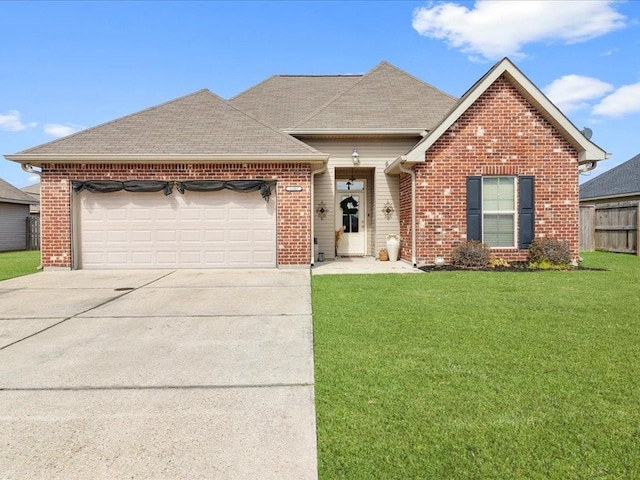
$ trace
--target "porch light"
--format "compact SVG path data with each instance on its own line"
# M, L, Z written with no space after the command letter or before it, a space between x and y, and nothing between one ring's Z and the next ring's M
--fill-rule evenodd
M359 154L357 150L357 147L354 147L352 155L353 164L355 165L359 165L360 163Z

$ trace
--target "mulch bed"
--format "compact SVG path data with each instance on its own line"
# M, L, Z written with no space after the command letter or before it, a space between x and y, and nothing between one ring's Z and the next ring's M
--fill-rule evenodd
M564 271L607 271L606 269L590 268L582 266L572 267L568 267L565 269L552 269L530 268L527 262L514 262L508 267L503 266L495 267L467 267L452 265L447 265L441 266L429 265L418 268L425 272L460 271L479 271L502 272L520 272L524 273L533 272Z

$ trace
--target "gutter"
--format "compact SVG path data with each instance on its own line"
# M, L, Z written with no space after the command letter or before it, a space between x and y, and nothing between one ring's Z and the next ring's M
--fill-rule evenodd
M140 163L205 163L228 162L244 162L248 163L255 162L282 163L318 163L328 161L329 155L320 153L282 154L32 154L27 153L23 154L9 154L3 156L8 160L23 164L36 165L47 163L81 164L92 163L119 163L123 164Z
M324 173L327 171L327 166L328 162L323 162L322 167L318 169L311 171L310 194L310 203L311 207L310 211L311 229L310 239L311 251L311 259L310 266L313 267L315 263L314 246L315 219L314 216L314 198L315 184L314 180L316 175Z
M583 167L578 169L578 173L580 174L588 172L594 170L597 166L599 161L606 160L607 160L611 157L611 153L606 153L604 159L594 160L592 160L588 162L578 163Z
M406 157L403 156L401 161L398 164L400 171L411 175L411 214L412 236L412 264L414 268L417 267L416 252L416 175L414 170L403 166L406 161Z

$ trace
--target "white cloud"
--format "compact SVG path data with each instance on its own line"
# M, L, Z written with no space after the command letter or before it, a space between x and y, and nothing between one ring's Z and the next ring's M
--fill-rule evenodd
M68 123L66 124L44 124L44 130L47 135L53 136L58 138L66 136L77 132L82 130L86 128L86 127Z
M11 131L20 131L35 127L38 123L32 122L26 124L22 122L20 112L16 110L11 110L6 114L0 114L0 130Z
M586 41L624 27L626 17L616 11L612 1L578 1L574 0L552 1L512 1L477 0L471 9L459 4L450 2L419 8L414 11L412 26L420 35L444 41L450 46L472 55L479 55L487 59L499 59L505 56L524 57L523 46L529 43L540 42L553 42L576 43Z
M570 111L589 106L587 101L597 99L602 97L607 93L613 90L613 86L596 78L572 74L560 77L543 89L545 93L556 106L566 113Z
M640 83L622 86L610 95L606 97L592 109L594 114L611 117L620 117L629 114L640 113Z

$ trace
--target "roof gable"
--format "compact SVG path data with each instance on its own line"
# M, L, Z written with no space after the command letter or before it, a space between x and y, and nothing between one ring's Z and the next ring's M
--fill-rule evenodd
M10 184L4 180L0 178L0 203L33 204L31 205L37 204L37 201L30 195L24 192Z
M586 182L580 186L580 200L631 195L640 195L640 153L631 159L609 170Z
M363 75L327 75L323 76L303 75L278 75L273 76L230 99L231 104L277 128L289 128L295 126L337 95L345 91L360 79Z
M265 155L318 155L315 149L249 115L206 89L194 93L39 146L24 151L7 157L11 159L37 155L185 155L236 155L240 156Z
M507 57L498 63L467 91L438 125L406 155L406 160L413 162L422 162L426 152L475 102L497 79L504 75L525 98L550 122L579 153L579 164L594 162L608 158L608 154L598 146L586 138L578 129Z
M419 131L432 129L456 102L455 98L416 78L386 62L382 62L362 77L347 90L340 93L319 108L305 119L290 129L291 132L321 130L342 131L383 130L414 129Z

